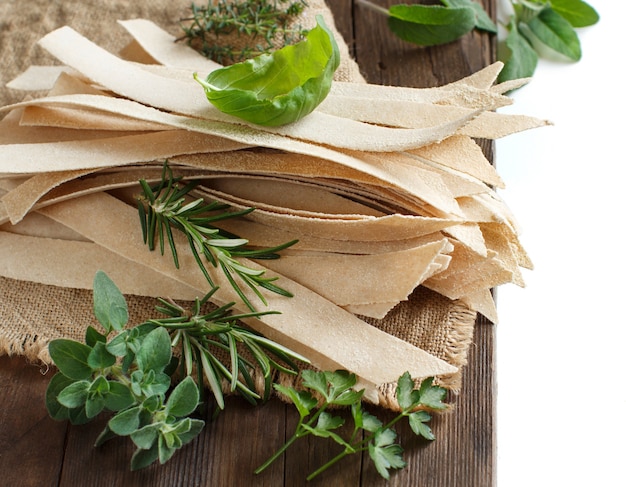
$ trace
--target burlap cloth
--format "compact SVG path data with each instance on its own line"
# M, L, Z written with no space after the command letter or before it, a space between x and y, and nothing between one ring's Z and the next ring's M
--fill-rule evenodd
M131 39L115 21L136 18L150 19L177 37L182 35L179 20L189 14L190 1L186 0L111 0L104 2L93 0L30 0L3 0L0 4L0 106L24 100L24 93L3 88L5 84L32 64L52 64L57 62L35 43L47 33L64 25L69 25L99 45L112 52L119 52ZM82 340L87 325L98 325L93 315L92 293L88 290L62 288L0 277L0 354L19 354L30 360L49 362L46 345L53 338L66 337ZM408 301L401 303L383 320L367 320L374 325L458 367L460 371L452 376L438 378L441 384L453 390L458 390L469 347L472 341L476 313L427 289L419 287ZM139 296L127 296L131 325L155 317L155 299ZM337 39L343 54L337 77L343 80L364 81L354 61L349 58L346 44L338 34ZM302 18L303 23L311 22L316 13L322 13L330 27L334 29L332 15L322 0L310 0ZM393 402L391 387L383 396L382 405L388 398L390 407Z

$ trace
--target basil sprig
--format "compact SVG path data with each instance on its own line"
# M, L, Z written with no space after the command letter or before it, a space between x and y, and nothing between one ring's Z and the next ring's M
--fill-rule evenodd
M325 24L321 16L316 16L317 25L309 31L305 40L267 54L263 54L254 58L213 71L204 81L194 74L195 79L203 86L209 102L221 111L258 125L271 126L283 125L297 121L313 111L326 97L329 93L334 73L339 65L340 57L338 47L332 33Z

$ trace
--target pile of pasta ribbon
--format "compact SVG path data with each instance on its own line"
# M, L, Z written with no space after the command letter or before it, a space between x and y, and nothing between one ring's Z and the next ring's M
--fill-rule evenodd
M376 401L376 387L395 380L406 370L415 378L454 373L454 366L366 323L361 317L381 318L422 285L497 322L491 289L508 282L523 286L521 269L532 265L520 242L518 225L497 192L504 184L474 139L494 139L548 123L532 117L495 112L512 101L505 94L527 80L494 84L501 66L498 62L463 80L437 88L419 89L335 81L326 100L301 121L280 127L259 127L223 114L210 105L192 73L202 76L219 67L147 20L120 21L133 40L120 54L111 54L67 26L54 31L39 40L41 46L60 61L55 66L32 66L7 86L37 94L7 108L0 124L0 272L2 276L52 285L89 289L96 269L104 269L125 293L190 300L207 293L207 282L183 244L179 246L181 269L144 245L133 197L140 179L158 181L165 159L179 176L203 179L195 195L230 204L234 209L257 208L244 218L222 222L224 229L247 238L252 246L274 246L297 238L298 244L282 252L280 259L250 264L280 277L279 285L293 293L293 298L267 294L268 308L280 312L250 319L248 325L304 355L322 370L348 369L356 374L372 401ZM216 305L240 300L217 271L213 279L221 287L214 297Z

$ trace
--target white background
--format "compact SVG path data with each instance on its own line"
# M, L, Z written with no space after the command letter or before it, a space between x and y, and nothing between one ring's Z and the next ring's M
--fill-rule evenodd
M509 284L498 289L497 361L498 487L577 486L626 486L626 266L625 229L626 158L625 85L626 2L619 0L588 0L602 16L597 25L579 31L584 56L579 63L569 64L542 61L530 84L513 94L515 104L500 112L522 113L551 120L555 125L510 136L496 142L496 165L508 188L500 192L523 228L522 241L534 263L535 270L524 273L526 287L521 289Z

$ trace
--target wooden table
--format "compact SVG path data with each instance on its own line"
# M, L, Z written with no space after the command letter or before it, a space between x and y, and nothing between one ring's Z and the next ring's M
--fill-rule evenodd
M44 404L45 389L52 374L43 375L40 366L26 363L21 357L0 357L0 483L18 487L33 486L125 486L295 486L307 484L304 476L339 452L335 445L315 439L298 443L261 475L255 476L252 471L281 445L293 430L298 416L293 407L274 400L254 408L237 398L229 398L225 411L192 443L177 453L168 464L135 472L128 471L133 444L125 438L114 439L97 450L92 445L105 423L105 419L77 427L49 419ZM397 428L408 466L403 470L394 472L388 483L378 475L367 454L346 459L307 485L358 486L480 487L495 485L494 352L494 326L479 317L460 394L452 398L453 412L434 418L432 425L437 441L429 442L416 438L405 423ZM350 45L365 77L371 83L420 87L439 85L454 81L483 67L494 60L494 40L485 34L473 33L450 45L426 49L419 49L396 39L389 33L384 19L345 0L328 2L334 13L338 27ZM485 9L495 17L495 0L484 0ZM492 157L491 143L483 143L484 150ZM384 418L389 413L373 410Z

